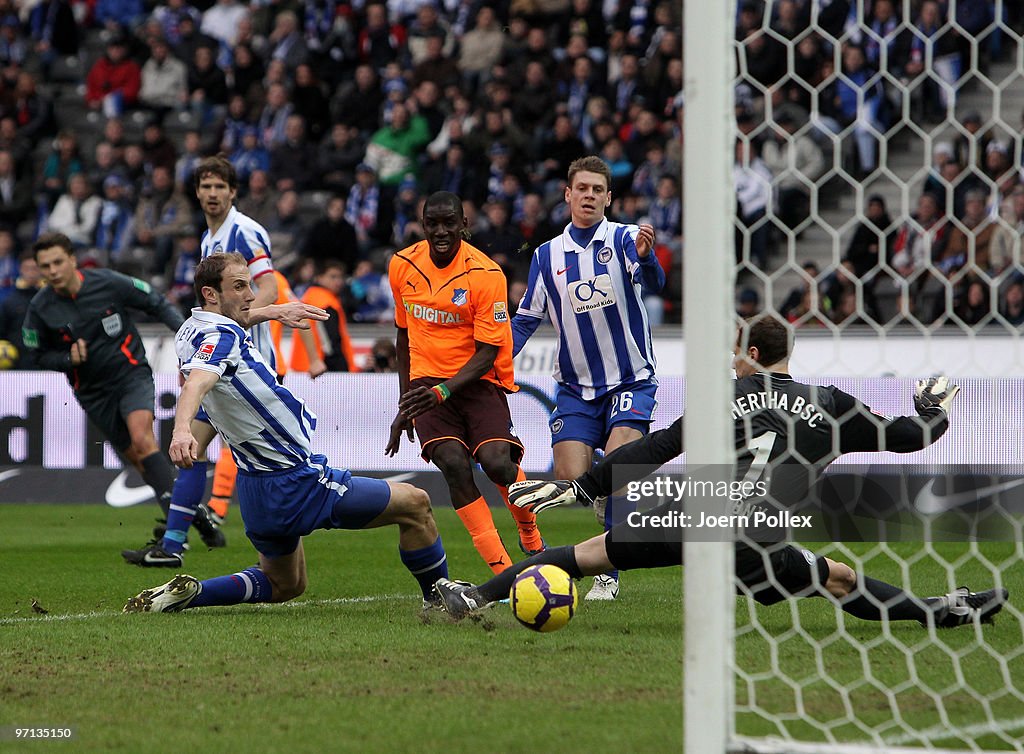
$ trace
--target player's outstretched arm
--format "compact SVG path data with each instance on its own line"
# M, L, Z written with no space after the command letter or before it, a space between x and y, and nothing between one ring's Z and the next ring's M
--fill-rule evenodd
M269 320L276 320L289 327L303 330L311 328L308 320L326 321L328 317L327 310L301 302L289 302L282 304L273 304L263 307L250 309L247 327Z
M191 424L197 413L203 398L215 385L220 377L219 373L203 369L192 368L184 382L175 413L175 419L169 453L172 462L182 468L191 468L198 455L198 443L191 430Z

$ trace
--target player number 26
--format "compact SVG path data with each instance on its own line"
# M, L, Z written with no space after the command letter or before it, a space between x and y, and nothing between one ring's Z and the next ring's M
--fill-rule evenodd
M610 414L615 415L620 412L625 412L631 410L633 398L631 391L626 391L619 394L613 395Z

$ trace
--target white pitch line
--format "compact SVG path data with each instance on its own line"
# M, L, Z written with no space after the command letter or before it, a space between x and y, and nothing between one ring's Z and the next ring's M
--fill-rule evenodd
M314 606L337 605L379 602L390 600L412 600L420 595L400 594L372 595L356 597L326 599L322 600L310 600L275 604L267 603L252 603L251 607L264 608L276 608L285 607L293 609ZM86 613L57 615L52 614L20 617L0 618L0 626L27 623L39 623L84 620L99 618L107 618L122 615L121 611L94 611Z
M884 737L885 743L893 745L899 745L923 741L928 742L955 739L971 738L987 734L1004 733L1024 729L1024 717L1009 719L1004 719L973 724L957 728L951 728L940 725L925 729L915 733L904 732L897 735Z

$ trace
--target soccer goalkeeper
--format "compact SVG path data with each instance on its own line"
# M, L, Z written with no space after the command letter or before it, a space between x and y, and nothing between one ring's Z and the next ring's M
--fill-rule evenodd
M913 397L917 416L880 417L857 399L834 387L822 388L796 382L789 374L790 341L788 327L770 314L744 323L735 347L735 400L732 407L737 429L737 478L748 478L758 462L757 451L770 446L767 463L783 464L787 458L785 481L779 501L800 503L826 465L843 453L872 451L915 452L937 440L948 429L950 408L959 389L943 377L920 381ZM790 597L831 596L847 613L866 620L911 620L948 628L978 620L986 622L1001 609L1009 594L1001 588L975 593L963 586L944 596L921 599L894 586L853 571L849 566L787 543L757 544L748 540L735 543L736 578L758 603L769 605ZM455 619L507 597L517 574L533 564L554 564L576 578L603 573L610 568L629 569L683 565L683 547L679 530L661 529L661 536L640 541L626 522L578 545L553 548L519 563L477 587L443 579L434 585L446 609ZM512 485L510 499L516 505L538 512L555 505L587 504L628 481L640 479L682 453L682 416L668 428L654 432L607 455L595 468L573 481L525 481ZM649 511L651 517L679 511L681 502L671 501ZM615 466L629 471L629 479L611 478ZM791 411L798 401L800 406L812 406L814 411Z

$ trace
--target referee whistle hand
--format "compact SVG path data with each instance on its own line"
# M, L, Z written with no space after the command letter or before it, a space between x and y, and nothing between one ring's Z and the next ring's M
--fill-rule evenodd
M509 496L509 502L516 506L538 514L550 507L575 504L577 500L576 487L573 482L564 480L550 481L525 480L511 484L508 488Z
M87 345L84 339L79 338L78 340L71 345L70 354L71 362L73 366L77 366L87 361Z

